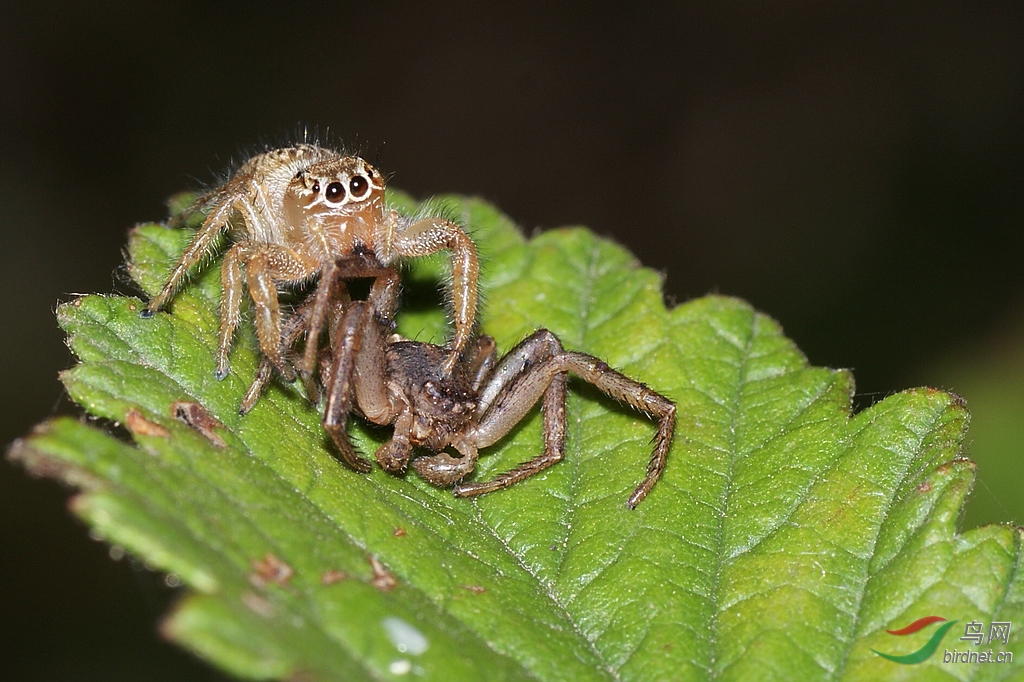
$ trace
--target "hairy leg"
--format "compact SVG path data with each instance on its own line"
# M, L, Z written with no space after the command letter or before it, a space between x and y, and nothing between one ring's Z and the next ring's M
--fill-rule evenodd
M302 305L285 318L282 324L280 346L283 353L288 353L305 330L307 326L312 307L312 300L307 299ZM243 398L240 409L240 414L244 415L252 409L273 376L274 367L270 360L264 357L261 362L253 382ZM308 397L313 404L319 402L319 388L314 381L305 382Z
M189 270L201 260L212 248L217 237L223 229L227 227L228 219L232 209L230 202L225 202L217 207L205 220L179 258L161 289L149 302L141 314L144 317L150 317L166 303L171 298L186 276Z
M368 473L371 469L371 463L357 454L349 439L346 428L347 418L353 406L354 392L354 371L356 356L359 351L359 327L365 318L366 306L365 302L353 302L339 319L332 337L332 365L328 372L328 381L325 387L326 397L324 408L323 425L333 440L344 462L357 472Z
M612 369L600 359L583 353L565 351L556 337L546 330L539 330L509 353L501 362L481 394L479 423L471 437L476 447L486 447L506 435L543 395L545 450L541 455L489 482L461 484L454 492L461 496L477 495L506 487L535 474L560 460L564 452L565 426L565 385L568 373L573 373L608 395L658 419L659 427L646 476L627 501L627 506L633 508L645 498L664 470L675 427L675 407L672 402L644 385Z
M451 253L452 281L452 311L454 326L454 336L442 370L444 377L450 375L473 335L478 297L479 264L475 244L457 223L438 218L429 218L412 222L392 212L386 218L384 243L380 247L382 262L389 263L400 257L420 257L447 250Z
M322 328L331 302L339 300L342 291L347 297L346 280L374 278L368 301L381 319L393 320L396 311L399 292L399 276L393 268L381 265L372 254L354 254L329 263L324 267L314 296L309 318L306 345L298 371L305 377L314 373Z
M240 319L241 294L243 283L242 266L245 270L244 279L254 304L255 326L261 352L288 381L294 380L295 375L281 348L281 317L279 308L277 287L279 283L299 282L315 274L318 264L285 247L261 242L243 241L235 244L225 255L222 266L222 279L221 322L216 375L221 380L228 374L228 357L234 333Z

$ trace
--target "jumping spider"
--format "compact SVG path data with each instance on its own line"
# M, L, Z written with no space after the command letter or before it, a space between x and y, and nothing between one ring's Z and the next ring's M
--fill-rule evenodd
M288 380L295 379L292 365L285 360L279 341L282 336L278 286L300 284L320 277L306 322L307 344L298 368L305 378L313 372L320 335L328 311L346 274L338 271L338 263L355 254L371 254L385 269L404 258L423 256L446 250L451 251L454 336L442 363L442 373L449 376L472 337L477 301L478 260L474 244L457 224L440 218L411 219L385 207L385 177L363 159L309 143L258 154L242 165L230 180L199 198L189 211L206 211L204 221L173 268L165 284L142 313L149 318L172 298L192 267L211 251L220 232L228 231L233 242L223 258L221 311L216 376L223 379L228 371L228 355L234 332L239 322L243 279L254 304L256 333L263 356ZM379 286L398 286L396 278Z
M405 471L409 464L428 482L439 487L454 487L455 496L472 496L499 490L532 476L563 459L566 430L566 383L571 372L608 395L658 419L658 430L645 476L626 503L632 509L645 498L664 470L675 427L675 405L669 399L611 368L597 357L564 349L555 334L540 328L497 361L494 340L488 336L477 337L448 375L444 370L447 353L441 346L389 336L391 319L378 313L373 292L368 300L337 303L334 308L330 350L325 349L320 371L326 395L323 424L337 446L344 462L358 472L368 473L372 463L355 453L344 428L349 412L356 411L376 425L394 425L393 437L377 449L375 457L384 470L397 473ZM460 482L475 469L479 450L497 442L519 423L539 400L543 401L544 453L487 482ZM287 324L281 346L286 349L306 324L312 305L301 306ZM243 411L252 406L273 373L266 359L243 403ZM420 447L435 454L413 458L414 447ZM461 455L456 458L444 450L449 446Z

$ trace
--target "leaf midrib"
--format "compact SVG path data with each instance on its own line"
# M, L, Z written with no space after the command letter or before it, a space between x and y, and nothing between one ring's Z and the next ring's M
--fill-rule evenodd
M577 485L580 478L580 461L582 437L582 419L571 419L568 430L572 436L567 442L565 456L558 466L567 464L566 460L571 461L572 471L569 477L571 489L568 503L564 508L562 527L566 529L562 544L556 545L561 548L554 567L552 585L562 585L566 559L568 555L568 540L572 534L576 513L579 508ZM590 322L592 315L592 293L597 276L595 272L600 256L600 247L596 243L589 251L589 260L585 271L577 269L577 276L583 284L578 293L579 300L573 339L575 348L588 348L587 338L592 330ZM595 641L590 640L580 628L580 624L566 605L535 576L538 582L555 605L559 607L572 625L576 634L594 654L601 663L601 670L609 672L615 680L621 680L618 667L612 665L598 648ZM589 584L608 567L618 561L620 554L615 552L610 560L593 573ZM579 408L581 401L578 396L569 394L570 404ZM630 659L627 655L622 664ZM629 544L629 538L622 545ZM567 414L572 414L567 407Z
M856 605L850 614L851 617L847 631L841 659L833 671L825 671L829 679L840 679L844 672L854 645L857 641L856 633L860 624L864 608L864 597L873 576L870 571L871 559L874 555L881 530L893 508L896 497L916 458L912 456L905 459L891 493L887 497L878 521L872 528L870 550L863 559L859 559L859 563L863 568L861 572L861 579L855 580L854 591L856 595ZM914 432L913 447L907 449L920 453L923 449L923 445L929 434L934 433L936 425L949 406L934 411L926 428ZM870 426L871 422L859 425L846 441L844 451L837 462L849 455L855 445L855 437ZM914 532L920 531L920 526Z
M729 464L725 488L720 498L718 524L715 534L715 553L716 561L712 591L712 617L709 629L710 633L708 640L708 664L706 669L710 678L716 678L715 665L717 659L719 639L719 624L722 580L722 576L726 562L723 549L724 541L724 526L733 489L735 467L738 458L736 432L742 405L743 390L751 348L757 332L758 316L754 314L753 323L741 349L741 361L736 370L737 381L733 392L729 428ZM727 343L733 344L731 340L717 328L713 327L714 331Z

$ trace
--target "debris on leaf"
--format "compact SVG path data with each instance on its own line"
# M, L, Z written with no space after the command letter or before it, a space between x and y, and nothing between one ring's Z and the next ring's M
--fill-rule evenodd
M171 404L171 412L174 418L182 422L199 433L212 443L215 447L222 448L226 447L226 443L223 439L214 429L224 429L224 425L210 414L203 406L195 402L183 401L177 401Z
M383 592L389 592L397 586L397 581L393 574L372 554L367 557L371 565L373 572L371 583L374 587Z
M124 420L125 425L132 434L136 435L168 438L170 434L166 428L147 419L139 410L133 408L128 410Z
M336 569L325 570L321 575L321 584L325 586L329 586L347 579L350 577L347 573Z
M263 559L249 562L255 571L248 579L255 587L262 588L271 583L279 585L285 585L294 574L294 569L289 565L271 553L267 553Z

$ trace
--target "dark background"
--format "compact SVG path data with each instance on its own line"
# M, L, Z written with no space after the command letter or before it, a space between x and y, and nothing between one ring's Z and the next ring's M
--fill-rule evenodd
M625 244L645 263L666 273L666 293L678 301L714 291L744 297L780 321L814 364L855 368L861 407L905 386L943 382L929 367L1012 329L1024 318L1024 12L1020 3L868 2L845 8L832 3L681 3L663 6L564 4L557 8L480 9L474 4L295 2L267 12L250 3L205 10L174 2L161 7L116 0L92 3L34 3L32 8L0 10L0 306L3 389L2 444L54 413L72 411L55 376L72 362L51 311L75 292L108 292L122 287L115 273L130 225L164 217L163 200L177 190L199 187L260 143L284 143L303 123L325 129L393 174L392 185L422 197L445 192L477 194L495 203L527 229L582 223ZM0 677L9 680L219 680L218 675L157 638L154 625L173 595L159 576L125 558L116 562L65 509L68 491L3 462L0 473Z

